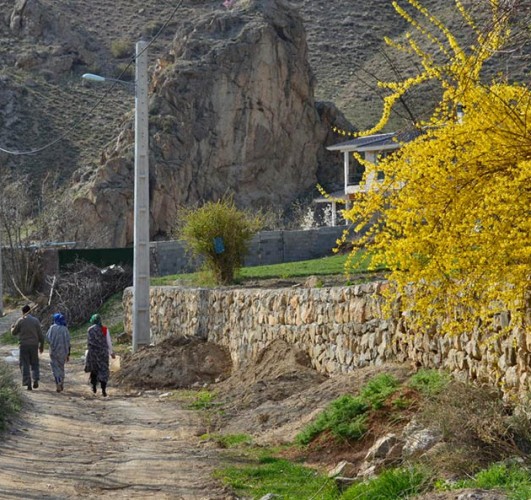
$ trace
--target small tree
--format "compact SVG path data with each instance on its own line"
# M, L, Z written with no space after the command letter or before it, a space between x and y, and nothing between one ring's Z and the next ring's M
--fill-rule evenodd
M0 230L2 234L2 255L3 273L5 277L6 289L12 293L31 294L35 289L41 278L41 255L32 247L29 235L30 231L28 222L32 214L31 194L27 188L29 184L25 179L10 185L2 190L2 195L0 199Z
M184 208L180 215L180 229L178 233L179 237L184 240L193 255L204 259L204 267L213 277L217 284L225 285L233 282L235 275L240 268L247 252L249 243L252 237L262 226L262 217L238 209L235 205L232 197L226 197L216 202L208 202L198 209Z

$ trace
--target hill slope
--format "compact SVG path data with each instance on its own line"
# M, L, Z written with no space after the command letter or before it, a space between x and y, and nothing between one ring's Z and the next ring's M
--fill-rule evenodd
M69 190L72 182L84 184L93 174L104 147L115 140L124 119L130 122L134 103L130 90L119 86L112 88L85 83L80 77L86 72L131 78L130 60L135 41L141 38L150 39L168 21L167 25L150 49L151 67L168 54L175 32L217 11L225 9L219 0L185 0L180 7L176 2L149 0L120 0L111 3L105 0L26 0L17 2L0 0L0 8L5 15L0 25L2 71L0 78L0 146L11 150L38 151L35 155L0 155L0 177L12 193L4 198L30 199L28 214L51 208L65 189ZM414 64L384 47L383 36L403 37L406 23L396 15L389 0L371 0L357 4L351 0L297 0L289 2L299 10L307 32L308 56L316 80L315 95L317 100L333 101L357 129L375 124L382 103L375 85L377 79L396 79L397 73L406 74ZM523 49L504 54L503 66L493 64L491 72L501 67L516 81L529 81L529 40ZM452 2L425 0L425 5L436 12L459 32L463 30L463 22L456 13ZM415 116L422 115L433 98L428 88L410 97L409 103ZM517 20L526 27L531 9L522 1ZM402 126L403 120L395 116L392 127Z

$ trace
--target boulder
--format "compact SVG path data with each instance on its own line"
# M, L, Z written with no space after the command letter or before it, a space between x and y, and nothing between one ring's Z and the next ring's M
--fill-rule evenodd
M404 457L417 457L423 454L432 448L441 441L442 437L441 433L432 429L425 428L417 422L413 420L405 427L402 436L405 442L403 448L402 453Z
M356 476L357 470L355 465L347 461L341 461L328 473L328 477L332 478L341 477L352 478Z

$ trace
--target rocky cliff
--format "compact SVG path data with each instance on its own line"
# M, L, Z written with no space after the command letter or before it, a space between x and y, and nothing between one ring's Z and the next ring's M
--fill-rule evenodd
M357 4L349 0L285 0L281 2L234 0L228 9L221 0L186 0L179 2L151 0L0 0L0 148L22 151L39 151L31 155L0 154L0 210L15 211L26 221L44 213L45 217L31 223L35 238L49 240L76 240L81 244L123 244L131 241L133 142L133 95L124 87L107 88L82 81L81 75L86 72L132 78L130 62L136 39L152 40L162 26L166 26L150 46L150 73L153 77L151 108L151 173L153 237L166 235L178 204L199 201L231 191L239 203L284 206L297 196L314 187L317 180L330 186L341 176L340 157L332 161L322 145L343 138L326 136L327 123L346 129L349 125L333 106L315 100L335 102L357 129L373 125L381 110L381 94L376 87L376 79L397 79L397 72L407 76L412 63L383 50L383 36L401 39L407 26L395 15L390 0L371 0ZM502 64L489 66L493 73L502 68L511 80L529 82L530 41L528 28L531 8L525 0L515 0L517 25L512 33L513 47L502 54ZM452 2L422 1L459 33L467 34L467 28ZM408 106L418 118L433 101L433 96L423 92L409 98ZM401 126L398 114L391 127Z
M314 98L314 79L308 61L308 50L303 22L297 11L285 0L254 0L246 2L237 2L232 9L218 9L183 26L176 34L167 57L160 61L153 76L150 106L150 153L151 236L167 234L171 230L179 206L194 204L232 194L237 204L243 207L286 207L302 194L314 188L321 174L326 173L329 178L319 180L330 181L331 173L340 170L327 168L338 160L325 153L324 145L331 142L329 115L335 113L332 106L321 106L323 116L319 115ZM132 242L133 134L131 123L126 123L115 144L104 152L102 163L89 186L75 201L80 213L100 227L107 244L122 246Z

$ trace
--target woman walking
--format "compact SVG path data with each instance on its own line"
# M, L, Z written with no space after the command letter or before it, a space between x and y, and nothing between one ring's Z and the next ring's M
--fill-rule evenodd
M65 369L65 363L69 361L70 351L71 347L70 342L70 336L64 315L60 313L55 313L53 317L54 324L49 329L46 336L49 346L50 364L56 384L56 389L58 393L64 390Z
M106 389L109 377L109 356L115 358L109 333L107 327L102 325L100 314L95 314L89 319L92 326L88 329L87 340L87 353L85 365L85 371L90 373L90 382L94 393L97 393L97 383L101 383L102 396L107 397Z

